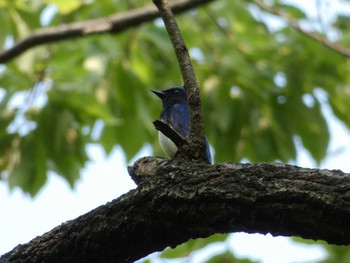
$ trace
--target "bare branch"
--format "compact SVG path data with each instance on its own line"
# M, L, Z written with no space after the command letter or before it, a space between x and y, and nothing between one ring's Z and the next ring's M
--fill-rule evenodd
M85 37L90 35L106 33L112 33L114 34L122 32L129 28L138 26L145 22L148 22L160 16L158 10L153 6L132 10L127 12L113 15L108 17L69 24L65 24L60 26L38 29L32 32L30 36L17 42L14 46L4 51L0 52L0 63L5 63L9 61L29 49L36 46L52 42L55 42L80 37ZM215 0L177 0L172 6L174 13L180 13L201 5L214 1Z
M199 94L199 90L194 71L188 51L177 23L167 0L153 0L159 11L162 17L170 39L174 48L184 83L184 86L188 95L190 110L190 115L191 125L190 134L187 140L189 143L183 145L178 152L180 155L185 154L185 159L200 160L207 161L205 147L205 135L201 109L201 103Z
M337 170L327 170L309 169L283 164L241 164L225 163L214 165L147 157L137 161L128 171L139 185L138 188L86 214L65 223L23 245L18 246L0 258L0 263L62 262L62 258L66 262L132 262L153 252L162 250L168 246L174 247L192 238L206 237L216 233L242 232L302 237L317 240L324 240L331 244L350 245L350 175Z
M306 31L301 27L299 23L295 21L282 11L278 9L276 9L267 5L261 0L254 0L255 3L261 8L272 14L276 15L284 19L288 24L290 26L304 35L320 43L331 50L334 51L347 58L350 58L350 49L347 48L336 43L334 43L330 41L326 38L320 34L315 32L310 32Z

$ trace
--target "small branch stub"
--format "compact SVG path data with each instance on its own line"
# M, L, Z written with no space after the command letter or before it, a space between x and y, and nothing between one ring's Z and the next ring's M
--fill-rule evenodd
M179 134L168 125L165 123L159 120L157 120L153 122L154 125L157 130L160 131L174 142L177 147L180 148L183 144L185 141Z

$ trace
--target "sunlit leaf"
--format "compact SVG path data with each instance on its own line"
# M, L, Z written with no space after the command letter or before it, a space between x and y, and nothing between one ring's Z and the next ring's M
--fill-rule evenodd
M109 110L107 106L102 104L97 101L96 97L90 94L73 90L64 90L52 90L49 94L51 103L60 107L69 109L76 114L76 116L86 121L86 117L90 117L94 119L101 119L107 123L118 124L118 120L112 114Z
M216 262L225 263L257 263L257 261L253 261L248 259L239 259L234 256L231 251L227 250L225 252L216 255L204 262L209 263L218 263Z
M350 250L348 246L342 246L330 245L324 241L318 240L317 241L313 240L303 239L299 237L292 237L292 240L299 243L305 244L309 246L320 246L328 252L327 258L319 262L322 263L345 263L349 261L350 259Z
M178 246L174 249L170 248L168 248L164 251L161 253L161 257L166 258L174 258L185 257L187 256L194 251L201 249L210 244L217 242L222 242L226 240L228 235L226 234L215 234L217 235L213 235L208 238L202 238L191 240L183 244Z
M83 4L83 1L79 0L46 0L44 1L48 4L55 4L62 15L64 15L68 14L77 9Z
M302 19L306 18L306 15L302 10L295 6L287 4L282 3L278 3L278 4L274 6L276 8L284 12L289 16L292 18L297 19Z

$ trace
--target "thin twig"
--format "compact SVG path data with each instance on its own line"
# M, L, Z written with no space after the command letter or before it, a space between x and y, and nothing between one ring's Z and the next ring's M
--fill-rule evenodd
M38 29L32 32L29 37L22 39L9 49L0 52L0 63L6 63L31 48L36 46L48 43L61 41L79 37L83 37L95 34L110 33L119 33L124 31L129 28L138 26L145 22L148 22L160 16L158 10L153 6L149 6L114 15L108 17L61 25L60 26ZM172 6L173 13L178 13L183 12L195 7L214 1L215 0L177 0Z
M304 35L320 43L331 50L336 52L341 55L347 58L350 58L350 49L347 48L336 43L334 43L330 41L326 38L320 34L315 32L309 32L303 29L298 22L289 17L287 14L282 11L278 9L276 9L265 4L263 1L259 0L254 0L255 3L261 8L270 13L278 16L284 19L288 24L290 26Z
M179 154L185 154L186 159L199 160L206 160L205 153L205 137L203 121L202 120L201 103L199 95L199 90L192 64L188 51L175 18L167 0L152 0L157 7L160 13L175 51L184 83L184 86L188 95L190 110L190 115L191 125L190 134L187 140L189 146L185 151L186 144L180 148Z

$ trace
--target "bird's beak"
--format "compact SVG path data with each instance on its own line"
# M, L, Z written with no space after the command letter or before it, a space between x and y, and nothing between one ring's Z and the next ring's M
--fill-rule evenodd
M163 99L165 97L165 93L163 91L155 90L151 90L151 92L152 92L160 98Z

